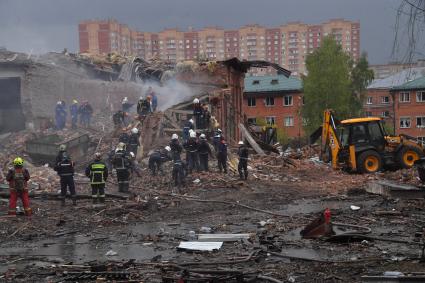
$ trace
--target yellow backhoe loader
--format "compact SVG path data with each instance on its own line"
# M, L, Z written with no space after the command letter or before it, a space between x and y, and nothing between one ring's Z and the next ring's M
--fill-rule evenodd
M425 156L424 147L412 137L404 135L394 136L389 136L384 129L381 119L377 117L357 118L339 121L334 118L332 111L328 109L324 111L323 125L310 136L310 141L313 142L321 136L321 158L325 161L331 161L333 169L345 169L351 171L362 173L373 173L389 167L398 168L409 168L413 166L415 161Z

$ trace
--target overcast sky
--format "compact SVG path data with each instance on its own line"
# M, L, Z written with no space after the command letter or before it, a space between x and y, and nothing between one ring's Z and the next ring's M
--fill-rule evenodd
M0 45L12 50L30 52L62 51L64 47L73 52L78 52L78 22L82 20L112 18L127 24L132 28L142 31L159 31L168 27L177 27L184 30L191 26L196 29L208 26L219 26L225 28L234 28L247 24L257 23L266 26L276 26L291 21L302 21L308 23L320 23L332 18L342 18L361 22L361 50L367 52L371 63L385 63L394 59L391 54L394 37L394 29L396 17L396 10L401 0L0 0Z

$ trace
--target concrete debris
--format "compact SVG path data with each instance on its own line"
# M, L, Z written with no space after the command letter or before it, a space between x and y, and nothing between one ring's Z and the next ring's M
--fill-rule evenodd
M197 242L191 241L193 242L181 242L178 247L179 250L183 250L200 251L211 251L218 250L222 247L223 243L224 242L213 242L209 241L201 242Z

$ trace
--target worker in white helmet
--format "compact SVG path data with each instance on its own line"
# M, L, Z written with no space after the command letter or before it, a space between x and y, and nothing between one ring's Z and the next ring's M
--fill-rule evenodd
M120 142L117 146L112 161L113 168L116 169L117 174L118 190L120 192L128 193L129 191L129 183L130 171L132 164L129 156L126 151L126 147L124 143Z
M189 119L185 124L183 128L183 133L182 137L183 139L183 143L186 143L188 139L190 136L190 132L193 131L194 127L194 123L193 119Z
M196 138L196 133L197 132L194 131L190 132L190 136L186 143L185 142L184 147L186 151L186 160L188 164L188 173L192 173L193 169L195 169L199 172L198 146L198 142Z
M208 157L212 155L210 147L207 141L206 136L205 134L201 134L198 148L198 152L200 163L200 170L203 171L209 171L208 164Z
M150 153L148 166L151 171L152 176L155 176L157 172L161 172L162 175L163 173L162 167L161 165L165 162L171 160L171 158L170 154L171 150L170 146L166 146L165 148L155 150L151 155Z
M195 119L195 129L202 129L203 113L203 108L201 104L200 103L199 99L196 98L194 101L193 106L193 115Z
M244 143L243 141L239 141L238 144L239 146L238 151L239 161L238 166L238 170L240 178L241 179L247 180L248 174L248 170L247 166L248 162L248 156L249 152L247 147Z
M172 176L174 183L175 186L180 187L184 184L184 181L185 173L183 161L181 159L181 154L183 149L179 142L177 134L173 134L171 139L170 146L169 144L171 151L171 158L173 162L173 167Z
M127 151L135 153L137 156L138 147L140 146L139 137L140 139L139 131L137 128L133 128L131 131L130 138L129 136Z

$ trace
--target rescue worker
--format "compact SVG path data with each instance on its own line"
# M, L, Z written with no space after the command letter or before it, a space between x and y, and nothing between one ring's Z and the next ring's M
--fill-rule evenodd
M89 127L91 122L91 117L93 113L93 109L91 105L89 104L87 100L84 100L82 104L79 109L80 119L80 123L85 127Z
M131 163L127 155L124 143L121 142L117 145L113 159L113 166L117 173L118 191L121 192L128 193L129 191L129 179L130 175Z
M150 111L150 101L141 97L140 98L137 105L137 112L139 116L139 120L141 118L144 118Z
M136 160L136 154L132 152L130 152L129 151L128 156L130 162L130 166L129 169L131 170L131 174L136 173L138 177L141 177L141 168L139 166L137 161Z
M128 140L127 152L132 152L137 156L138 147L140 146L139 137L139 131L137 128L133 128L131 131L131 133Z
M129 143L130 136L124 129L123 132L119 135L118 140L119 143L124 143L126 147Z
M70 107L71 123L72 130L77 128L78 118L78 110L79 106L78 105L78 101L74 99L73 102Z
M60 198L63 206L65 205L65 202L67 190L68 187L70 193L73 205L76 205L76 195L74 179L74 164L69 156L65 152L62 155L62 160L57 163L54 169L58 174L60 176L61 194Z
M190 136L190 130L193 130L194 128L194 123L193 119L189 119L185 124L183 128L183 134L182 139L183 137L183 142L186 143Z
M200 140L198 148L198 152L200 163L200 170L208 172L209 171L208 164L208 159L210 154L211 156L211 150L206 138L205 134L201 134L200 136Z
M214 135L213 139L213 143L215 151L216 153L218 150L218 145L220 144L220 140L222 135L222 133L221 129L217 129Z
M207 104L203 104L202 109L203 107L203 128L205 129L209 128L210 125L211 115L209 111L208 106Z
M157 107L158 107L158 97L157 97L155 92L153 90L151 86L147 89L149 90L146 92L148 96L152 97L152 112L155 112Z
M149 93L149 95L147 95L146 100L148 104L148 112L151 113L153 112L152 103L152 97Z
M101 159L101 153L95 153L95 157L93 162L88 165L85 170L85 175L90 179L90 183L92 191L92 200L93 204L99 203L105 203L105 186L108 176L108 169L105 163Z
M225 174L227 174L227 145L225 141L223 136L220 137L220 142L218 145L217 150L217 154L218 166L220 173L224 171Z
M193 108L194 106L193 114L194 118L195 117L196 124L196 129L202 129L203 127L202 123L203 109L200 103L199 99L195 98L193 101Z
M238 152L239 159L238 168L240 179L244 179L247 180L248 174L247 163L248 165L248 158L249 152L247 147L244 143L243 141L239 141L238 144L239 145Z
M163 149L158 149L153 152L149 157L149 168L151 171L152 176L155 176L157 171L163 173L163 171L161 165L165 162L171 160L171 159L169 155L171 151L171 150L170 146L167 146Z
M8 215L16 215L16 208L18 196L21 199L23 207L24 207L25 215L31 216L32 212L30 205L28 191L28 182L30 178L30 175L27 169L23 167L24 162L22 158L18 157L13 160L13 168L9 169L7 174L6 179L9 183L10 192L9 207Z
M123 97L125 98L122 101L122 112L129 112L129 111L133 104L132 104L129 102L127 97Z
M56 129L59 130L63 130L65 126L67 113L62 101L58 101L55 109L55 113Z
M121 110L120 110L115 113L114 113L112 117L115 128L116 129L122 128L122 127L126 126L125 118L127 113Z
M173 162L172 178L173 178L175 186L179 187L184 184L184 176L185 176L183 163L181 159L182 146L180 145L177 134L173 134L171 140L170 144L171 154L171 158Z
M59 151L55 159L55 163L53 167L57 166L62 160L64 155L67 155L66 149L66 145L63 144L59 146Z
M193 169L195 169L199 171L198 154L198 143L196 139L196 132L192 131L188 140L184 145L187 154L186 157L186 161L188 164L188 173L192 173Z

